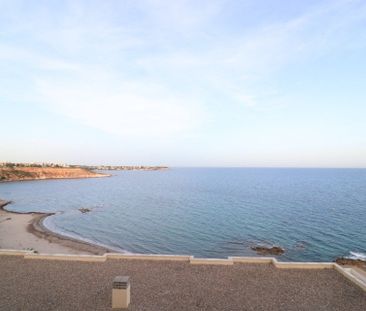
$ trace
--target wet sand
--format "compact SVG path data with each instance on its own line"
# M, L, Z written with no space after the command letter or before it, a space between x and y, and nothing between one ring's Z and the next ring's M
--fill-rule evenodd
M19 213L6 210L4 201L0 201L0 248L5 249L11 249L22 250L31 249L40 253L52 253L75 254L103 254L110 251L109 249L67 237L52 232L43 225L43 220L52 214L32 212L28 213Z

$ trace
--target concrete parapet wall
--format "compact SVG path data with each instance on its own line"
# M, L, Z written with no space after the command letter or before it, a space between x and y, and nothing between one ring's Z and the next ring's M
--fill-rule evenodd
M273 259L275 258L269 257L229 257L227 258L231 260L235 263L253 263L257 264L259 263L268 264L273 263Z
M234 262L230 259L225 259L207 258L194 258L194 256L191 256L190 261L191 264L195 264L214 265L233 265Z
M366 291L366 282L365 282L361 279L357 278L352 272L352 268L344 268L337 264L334 264L334 266L335 270L342 274L344 276L355 284L357 285L365 291Z
M112 253L109 253L105 254L108 259L125 259L146 260L157 260L162 261L160 260L179 261L189 261L191 257L192 256L184 255L166 255L146 254L130 254Z
M47 260L54 260L73 261L77 261L98 262L105 262L106 260L106 255L99 256L91 255L84 255L54 254L42 254L32 253L28 253L24 255L25 260L26 259L30 259Z
M359 274L353 267L343 267L335 263L327 262L279 262L275 257L228 257L227 259L207 258L195 258L194 256L182 255L157 255L153 254L149 255L143 254L130 254L108 253L101 256L91 255L50 254L39 254L32 251L24 250L14 250L0 249L0 256L22 256L26 259L41 260L53 260L74 261L97 262L105 262L107 259L112 260L123 260L127 259L132 260L175 261L181 261L196 265L227 265L251 263L252 264L273 264L276 268L283 269L334 269L362 289L366 291L366 280L364 276Z
M32 251L22 250L14 250L4 249L0 249L0 255L11 256L24 256L26 254L33 253Z
M273 257L272 261L274 265L278 268L283 269L333 269L334 267L334 263L326 263L306 262L279 262L274 258Z

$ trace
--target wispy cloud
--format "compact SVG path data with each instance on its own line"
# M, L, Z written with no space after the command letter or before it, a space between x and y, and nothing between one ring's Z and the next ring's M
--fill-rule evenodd
M118 77L98 77L98 71L94 71L91 77L85 77L75 80L51 80L37 79L35 84L37 91L38 101L50 110L62 114L86 125L100 129L109 133L130 139L140 138L151 139L163 139L171 137L186 131L194 130L202 119L202 111L200 111L200 105L184 95L178 96L160 85L151 83L121 81Z
M229 119L250 111L263 112L272 107L284 107L291 104L284 89L277 85L276 78L290 68L331 55L335 52L364 48L366 44L365 31L366 5L364 1L350 0L314 2L299 13L284 15L277 19L266 19L252 27L240 22L250 17L250 12L242 8L236 12L237 1L169 1L148 0L144 1L124 1L88 3L80 1L70 1L63 4L31 5L26 1L0 2L0 60L3 71L7 76L14 75L14 81L21 77L29 87L26 94L32 103L70 119L77 123L123 138L160 139L173 139L197 133L208 136L213 134L205 131L214 123L224 129L228 126L219 120L225 117ZM220 22L230 8L230 13L226 19L233 18L225 23Z

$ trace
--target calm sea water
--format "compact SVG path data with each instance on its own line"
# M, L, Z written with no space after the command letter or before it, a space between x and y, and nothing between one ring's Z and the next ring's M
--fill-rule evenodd
M173 168L168 170L156 171L112 171L113 176L108 178L68 180L52 180L4 183L0 184L0 198L15 201L7 208L18 211L32 211L59 212L45 223L55 231L129 252L140 253L186 254L205 257L222 257L244 255L256 255L249 247L256 244L277 245L286 248L286 253L281 256L281 260L312 261L330 261L339 256L347 256L351 252L366 255L366 170L358 169L266 169L232 168ZM78 208L91 208L91 212L82 214Z

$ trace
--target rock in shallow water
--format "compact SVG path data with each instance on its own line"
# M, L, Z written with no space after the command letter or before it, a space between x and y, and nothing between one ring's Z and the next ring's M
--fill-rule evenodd
M340 265L349 265L361 267L366 268L366 261L364 261L360 259L353 259L344 257L340 257L336 259L335 262Z
M278 246L269 247L261 246L260 246L251 247L251 249L257 252L257 254L264 255L282 255L285 251L284 249Z
M0 209L4 209L2 208L9 204L13 202L9 201L2 200L0 198Z

